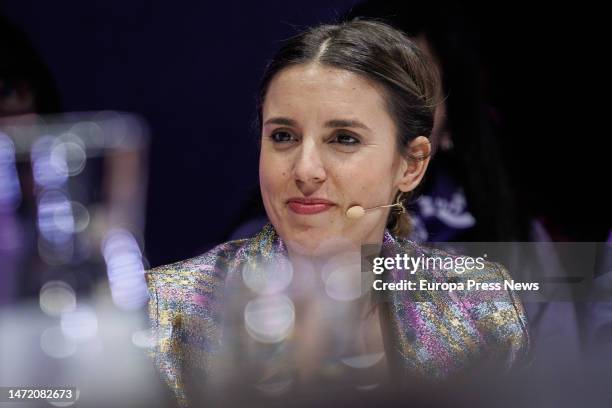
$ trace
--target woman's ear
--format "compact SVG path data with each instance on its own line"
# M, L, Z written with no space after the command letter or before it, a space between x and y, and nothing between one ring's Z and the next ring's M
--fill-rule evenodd
M414 190L422 180L429 162L431 154L431 145L427 137L422 136L418 136L408 146L402 159L400 178L398 185L399 190L406 192Z

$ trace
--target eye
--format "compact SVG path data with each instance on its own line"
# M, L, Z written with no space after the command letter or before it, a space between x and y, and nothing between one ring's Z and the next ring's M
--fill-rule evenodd
M338 133L331 141L332 143L336 143L347 146L351 146L355 145L360 144L360 140L356 137L347 133Z
M286 131L274 131L269 136L271 140L275 143L285 143L293 141L297 140L296 139L292 134Z

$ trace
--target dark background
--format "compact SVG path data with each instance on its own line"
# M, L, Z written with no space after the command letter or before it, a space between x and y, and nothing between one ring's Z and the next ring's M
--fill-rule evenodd
M258 185L256 133L251 125L255 115L255 95L259 78L280 42L304 26L333 21L358 2L346 0L296 2L270 1L265 2L229 1L218 2L106 1L102 2L9 0L0 2L0 11L27 33L54 76L66 111L113 109L139 113L149 122L152 136L147 214L146 253L151 265L158 265L195 255L226 239L250 191ZM491 103L504 115L504 156L515 182L522 191L521 203L532 213L556 220L559 227L573 233L574 240L605 240L610 202L605 196L610 189L606 144L607 134L594 124L601 116L603 83L600 64L607 51L601 44L606 27L598 21L599 12L582 4L536 10L533 4L493 3L483 7L462 7L478 38Z

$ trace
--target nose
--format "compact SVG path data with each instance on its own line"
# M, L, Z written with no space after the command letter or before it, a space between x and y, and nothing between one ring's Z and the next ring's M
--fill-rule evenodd
M304 195L307 196L313 193L323 184L327 177L325 167L318 147L314 141L306 139L302 144L297 155L294 167L294 176L297 186Z

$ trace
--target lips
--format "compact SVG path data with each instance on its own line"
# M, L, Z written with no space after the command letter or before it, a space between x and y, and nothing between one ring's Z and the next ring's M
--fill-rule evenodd
M292 198L287 201L289 209L295 213L304 215L308 215L317 214L328 210L336 204L326 199L316 198Z

